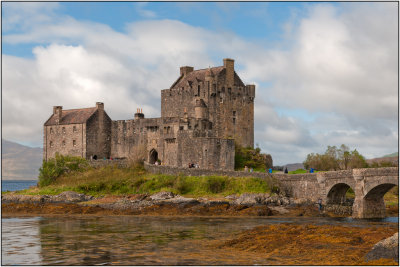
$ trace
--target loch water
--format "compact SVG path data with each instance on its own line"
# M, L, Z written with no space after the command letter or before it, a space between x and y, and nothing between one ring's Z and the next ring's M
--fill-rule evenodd
M15 191L27 189L31 186L36 186L38 181L36 180L2 180L1 183L1 190L2 192L9 191Z
M361 227L371 226L384 227L393 223L398 223L398 217L393 217L382 220L354 220L350 218L298 218L238 217L174 217L140 216L57 216L55 217L34 217L2 218L2 265L9 265L223 265L235 263L235 254L221 253L206 244L213 240L222 240L233 237L241 231L263 225L283 223L290 223L301 224L305 223L337 225L347 225ZM259 262L255 259L248 264L269 264L266 262Z

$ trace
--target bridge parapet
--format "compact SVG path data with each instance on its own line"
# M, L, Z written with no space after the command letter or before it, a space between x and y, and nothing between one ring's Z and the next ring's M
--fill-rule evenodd
M353 169L353 176L357 177L380 176L398 176L399 172L399 171L398 167L386 167L384 168L367 168L357 169Z

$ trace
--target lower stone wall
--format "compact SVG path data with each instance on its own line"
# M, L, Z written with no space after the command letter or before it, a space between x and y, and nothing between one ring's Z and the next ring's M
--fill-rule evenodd
M96 168L98 168L106 166L115 166L119 168L124 168L128 167L128 161L125 159L117 160L113 160L105 159L107 160L100 159L98 160L90 160L88 161L90 166Z
M145 162L144 165L146 170L152 173L158 174L179 175L179 174L187 176L203 176L216 175L220 176L241 177L253 177L262 178L273 177L267 173L251 172L253 173L242 171L238 171L216 170L211 170L199 168L187 168L167 166L149 164Z

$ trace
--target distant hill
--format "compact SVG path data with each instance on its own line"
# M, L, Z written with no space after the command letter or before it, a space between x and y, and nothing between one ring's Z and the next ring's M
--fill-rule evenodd
M383 156L384 157L396 157L397 156L398 158L398 152L394 152L394 153Z
M26 146L13 142L2 139L2 180L32 180L37 179L38 175L38 171L42 163L42 158L43 148L34 148Z
M291 164L287 164L283 166L283 171L285 168L285 166L288 170L289 171L294 171L300 169L304 169L304 165L301 163L293 163Z
M390 156L386 156L379 158L368 159L365 161L369 164L371 164L375 162L379 163L384 162L390 162L396 165L397 167L398 165L398 156L394 156L388 157Z

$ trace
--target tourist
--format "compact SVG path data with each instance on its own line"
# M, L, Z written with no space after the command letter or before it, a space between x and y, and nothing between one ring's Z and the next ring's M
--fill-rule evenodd
M268 172L272 174L272 169L271 167L268 171Z
M156 162L153 164L158 165L159 165L159 162L158 161L154 161Z
M189 162L188 167L191 168L192 164L190 163Z
M288 174L288 171L286 166L285 169L284 173L287 174Z
M318 200L318 204L319 212L323 211L322 210L322 200L320 197Z
M250 171L251 174L253 172L253 168L251 166Z
M245 173L246 172L248 172L248 167L246 165L244 168Z

